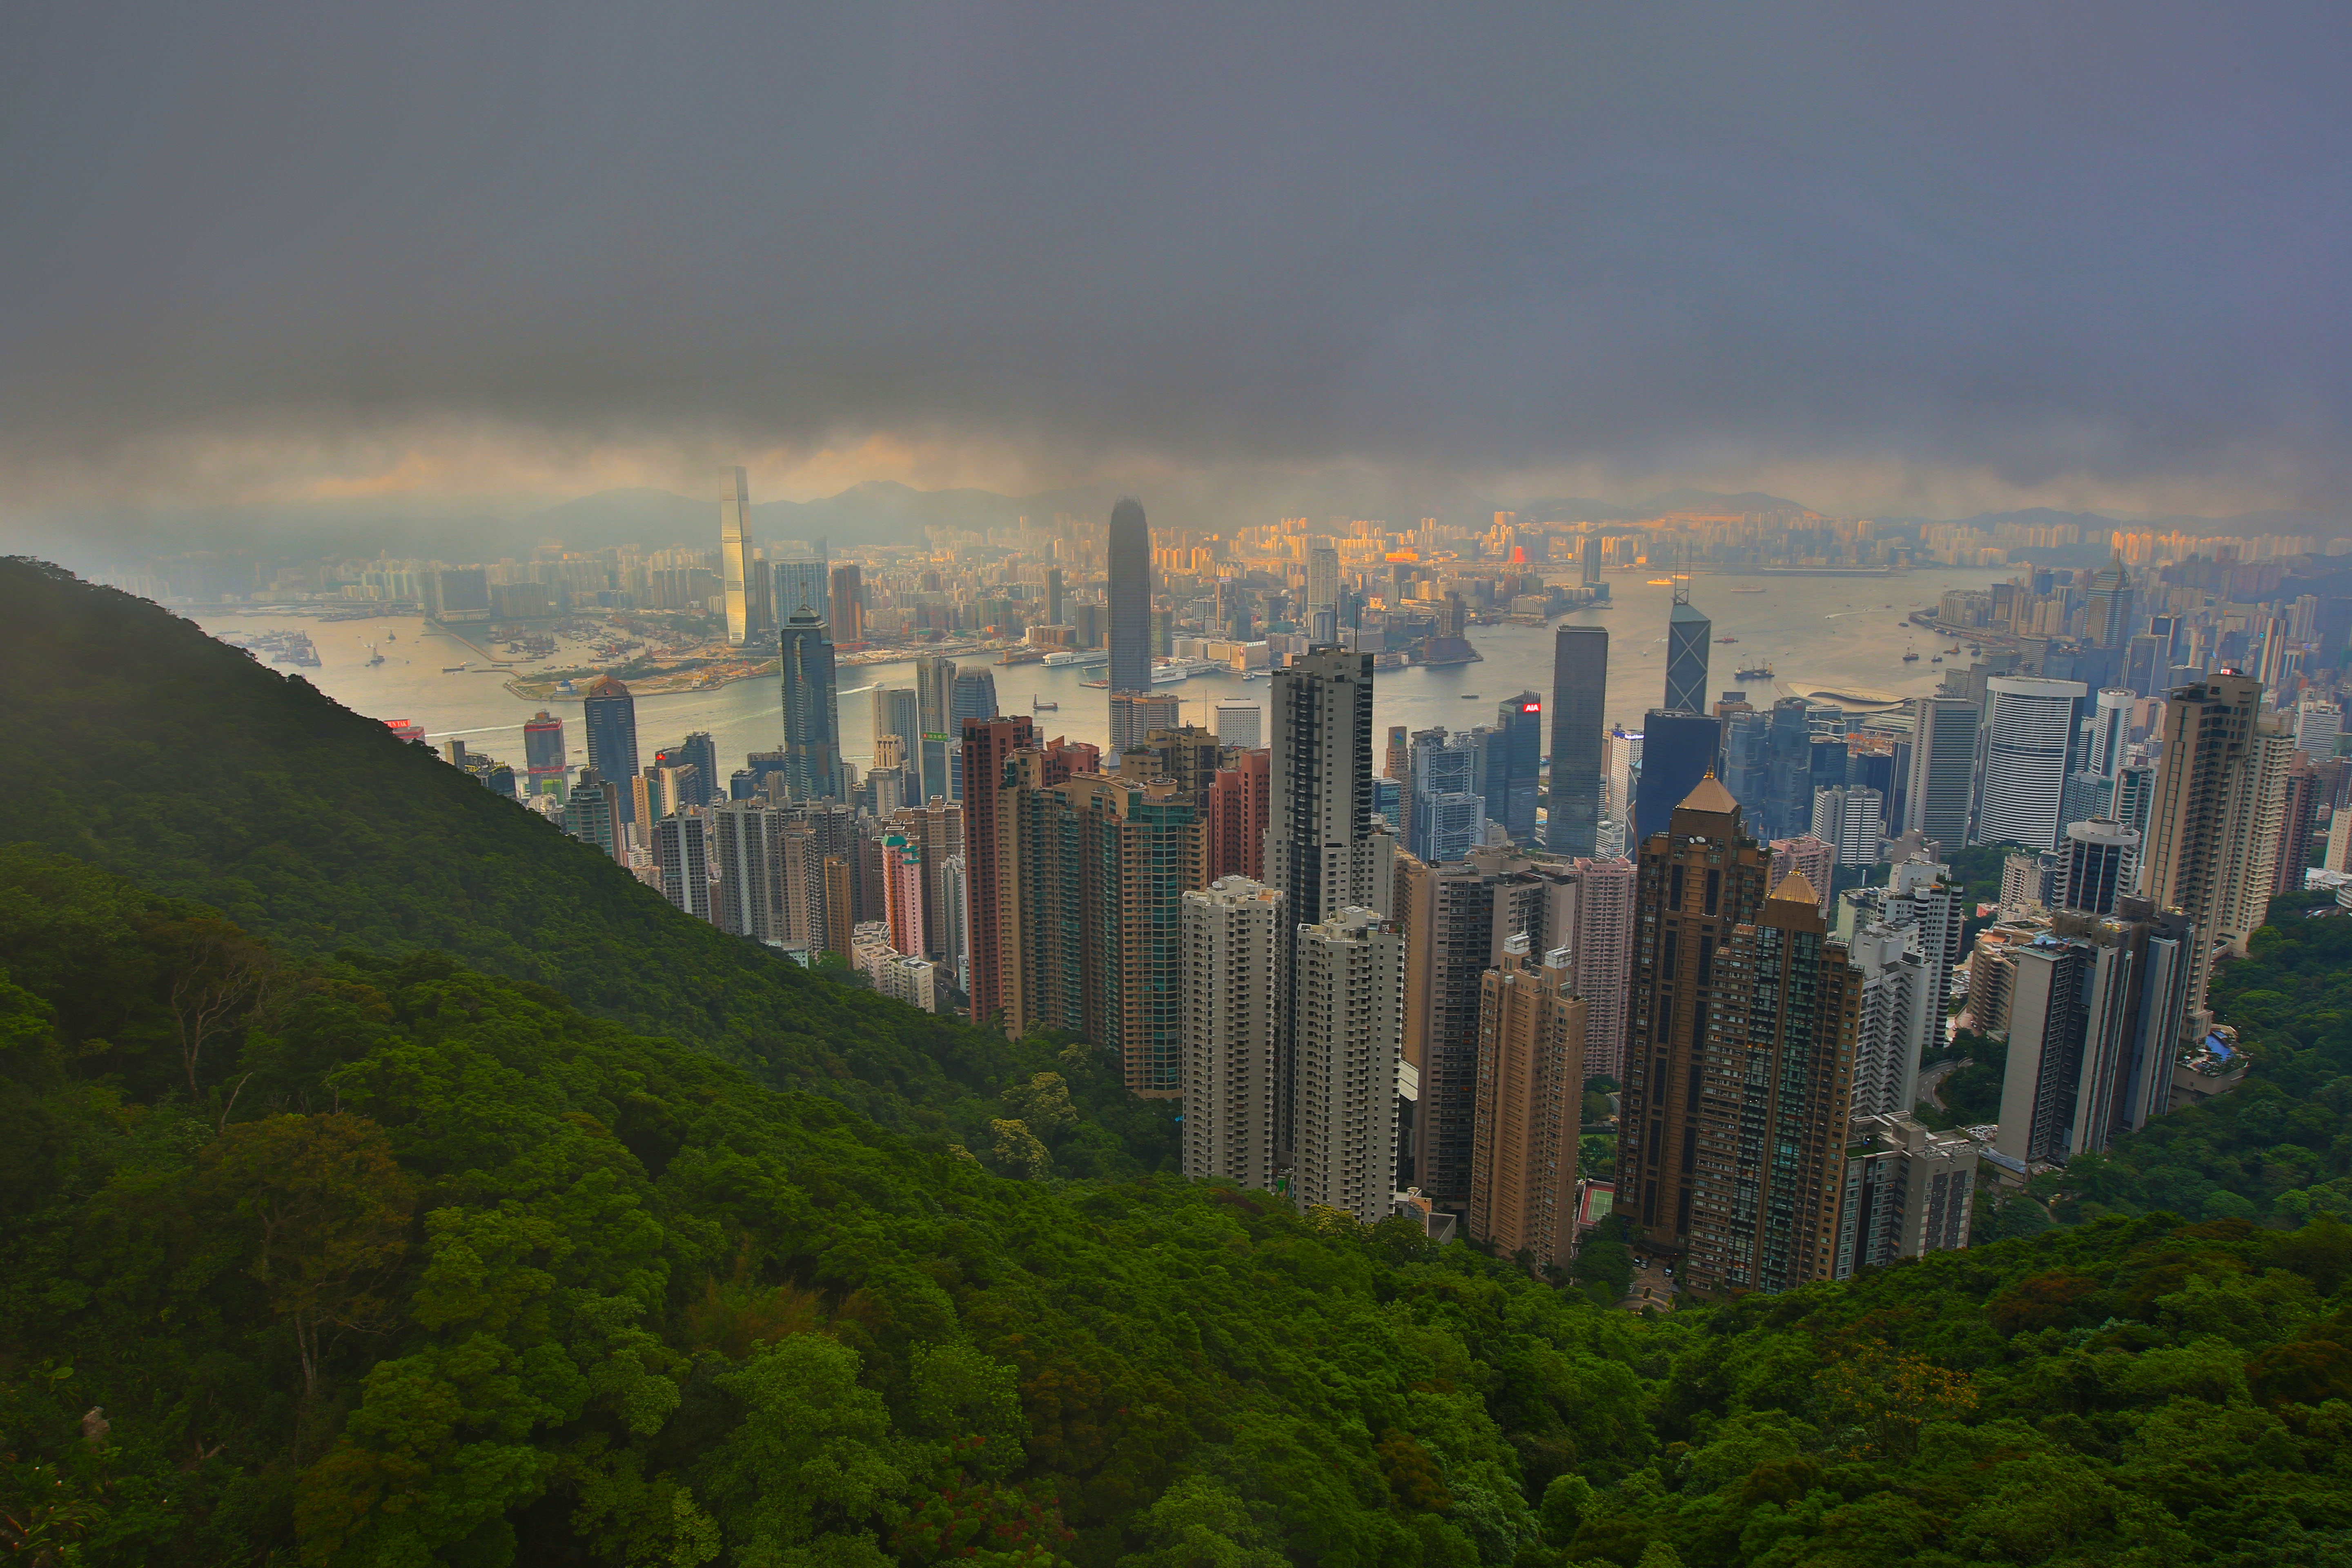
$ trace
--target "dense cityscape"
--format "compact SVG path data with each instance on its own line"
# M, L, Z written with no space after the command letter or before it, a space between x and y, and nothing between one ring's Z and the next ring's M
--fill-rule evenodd
M448 739L446 759L608 853L682 911L815 966L846 966L886 997L1011 1031L1058 1030L1104 1051L1132 1094L1181 1104L1185 1170L1373 1222L1394 1214L1561 1271L1601 1218L1622 1213L1665 1290L1780 1289L1969 1241L1974 1214L2175 1108L2235 1087L2245 1067L2205 1004L2212 963L2242 951L2273 894L2352 883L2336 668L2323 656L2352 640L2351 574L2307 538L2089 537L2073 524L2002 536L1779 514L1597 522L1316 526L1304 517L1222 536L1153 533L1141 508L835 560L824 542L757 541L745 471L734 469L711 551L618 552L467 568L425 563L279 573L249 591L292 609L403 603L436 632L552 662L555 626L595 610L682 647L673 663L775 684L781 745L722 760L709 733L642 738L627 672L671 668L610 641L611 669L518 670L512 689L579 700L579 765L551 711L524 725L521 766ZM1896 700L1777 694L1769 664L1726 673L1702 596L1778 573L1903 573L1917 556L2006 568L2015 549L2025 570L1910 614L1946 668L1934 696ZM1479 659L1469 630L1503 620L1556 629L1551 687L1503 698L1484 724L1374 733L1371 696L1381 671ZM1665 684L1636 730L1607 723L1611 631L1590 616L1622 572L1666 574ZM1922 1071L1961 1029L2010 1041L1998 1121L1960 1127L1922 1100ZM1058 712L1003 713L998 674L1039 661L1100 671L1109 745L1057 737ZM911 659L914 685L869 688L871 753L845 755L838 685L856 657ZM1208 669L1245 683L1192 724L1169 687ZM1965 903L1953 858L2000 850L1998 902Z
M0 806L0 1563L83 1568L2352 1568L2352 11L2341 6L1758 6L257 5L17 0L0 14L0 687L18 743Z

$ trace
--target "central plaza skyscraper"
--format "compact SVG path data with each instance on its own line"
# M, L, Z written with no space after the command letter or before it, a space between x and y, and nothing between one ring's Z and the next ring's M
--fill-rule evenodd
M1114 699L1121 692L1148 692L1150 681L1150 538L1143 508L1129 497L1116 502L1108 524L1108 689Z

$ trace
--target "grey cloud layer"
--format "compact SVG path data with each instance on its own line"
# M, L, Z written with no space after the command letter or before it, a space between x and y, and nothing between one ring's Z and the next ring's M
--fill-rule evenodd
M912 427L1158 453L1193 462L1367 459L1444 466L1885 457L1988 468L2007 477L2242 472L2313 493L2343 482L2347 407L2347 13L2340 6L1841 7L1339 9L979 5L837 11L86 5L10 9L0 21L0 443L73 449L189 426L342 427L425 413L478 413L583 431L698 430L736 439Z

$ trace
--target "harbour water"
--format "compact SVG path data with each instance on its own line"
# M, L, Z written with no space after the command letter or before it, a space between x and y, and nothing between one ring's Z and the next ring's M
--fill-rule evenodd
M1885 579L1695 577L1692 600L1733 643L1711 642L1710 692L1744 689L1759 706L1779 696L1833 691L1900 698L1931 693L1948 664L1932 662L1947 643L1901 623L1911 609L1932 605L1947 588L1984 586L2007 575L1999 570L1946 568ZM425 632L416 617L320 623L259 615L208 616L199 623L215 635L299 626L311 634L321 665L298 673L359 713L420 723L434 743L454 735L503 761L522 762L521 726L541 704L514 698L471 647ZM1549 700L1553 629L1500 625L1469 629L1483 662L1380 672L1375 691L1376 752L1389 726L1466 728L1493 721L1496 704L1526 689ZM772 676L705 690L639 698L637 710L643 757L698 730L711 732L725 770L740 766L744 753L781 744L781 700ZM1669 589L1637 575L1612 574L1612 608L1565 616L1566 623L1606 626L1611 634L1608 720L1633 729L1662 698ZM1038 700L1059 707L1035 715L1041 733L1107 744L1108 694L1080 685L1099 672L1087 668L990 664L1003 713L1028 713ZM911 685L912 664L908 661L845 669L839 703L844 753L862 768L872 755L871 688ZM1181 697L1185 721L1208 724L1221 698L1267 702L1269 681L1216 674L1156 689ZM563 720L572 762L582 759L578 698L545 704ZM1732 671L1757 658L1774 666L1773 680L1740 682ZM371 667L371 643L386 659Z

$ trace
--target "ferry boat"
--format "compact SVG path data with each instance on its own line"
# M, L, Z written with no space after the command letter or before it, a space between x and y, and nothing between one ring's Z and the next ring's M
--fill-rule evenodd
M1046 654L1043 662L1049 668L1059 668L1074 666L1086 667L1108 663L1109 656L1107 650L1094 651L1063 650Z

